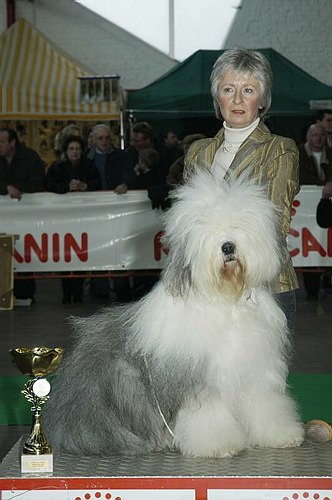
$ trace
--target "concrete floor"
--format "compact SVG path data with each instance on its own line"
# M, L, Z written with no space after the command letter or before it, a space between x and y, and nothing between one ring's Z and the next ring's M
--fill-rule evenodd
M17 307L12 311L0 311L1 348L0 353L0 374L19 374L18 370L12 362L8 352L10 348L22 346L27 347L42 345L53 346L60 346L66 349L71 345L71 337L67 319L70 315L83 316L91 315L98 309L112 302L112 297L107 303L91 302L87 293L84 297L84 303L68 306L61 303L62 294L60 280L56 279L47 279L37 281L36 303L28 307ZM306 302L301 277L299 276L301 286L297 294L298 308L294 338L294 355L291 367L291 372L312 373L323 373L332 372L332 294L322 294L321 300L317 302ZM0 426L0 461L9 450L22 433L29 433L29 427L6 426Z

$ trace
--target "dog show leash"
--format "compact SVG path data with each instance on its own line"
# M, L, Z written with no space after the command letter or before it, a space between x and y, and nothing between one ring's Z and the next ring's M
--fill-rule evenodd
M168 424L164 415L162 411L157 397L152 378L151 371L150 371L148 363L145 356L143 356L143 359L146 369L151 388L152 393L154 400L156 406L159 414L166 428L173 439L172 446L175 447L174 443L175 441L175 436L172 430Z

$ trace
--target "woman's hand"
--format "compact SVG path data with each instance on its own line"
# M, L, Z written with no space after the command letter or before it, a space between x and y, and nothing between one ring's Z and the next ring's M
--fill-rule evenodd
M72 179L69 184L69 190L72 191L86 191L87 189L87 183L84 182L79 180L80 179Z
M125 183L123 183L119 185L114 189L114 191L117 195L118 194L125 194L127 192L128 188L128 187Z
M21 200L22 196L22 195L21 191L14 186L12 185L8 185L7 187L7 191L10 196L12 199L16 199Z
M332 182L327 182L324 187L322 193L322 197L323 199L327 199L331 197L332 197Z

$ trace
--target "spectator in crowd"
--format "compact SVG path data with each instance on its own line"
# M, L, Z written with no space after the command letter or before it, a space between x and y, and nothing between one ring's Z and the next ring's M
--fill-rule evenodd
M145 122L138 122L133 125L131 137L131 145L125 151L124 160L126 167L133 173L133 180L131 186L137 189L148 189L154 183L160 184L159 154L154 147L154 135L153 130L149 123ZM155 278L147 276L135 276L131 285L129 279L123 278L122 282L125 292L125 301L138 298L147 292L155 282Z
M139 151L139 162L134 168L135 178L133 184L133 189L146 189L153 185L160 183L160 178L158 170L159 158L159 154L157 150L150 148L148 149L144 149Z
M316 217L317 223L321 228L327 229L332 227L332 183L328 182L324 187L322 193L322 197L317 207L316 212ZM325 269L322 282L322 286L325 293L332 294L332 274L331 269Z
M136 176L133 185L133 189L148 189L152 186L154 186L160 182L160 178L158 170L159 154L156 149L149 148L147 149L143 149L139 151L139 163L133 168ZM158 280L158 277L145 275L146 276L134 276L130 290L130 294L133 299L138 299L147 293Z
M153 149L154 145L153 136L154 136L152 127L146 122L138 122L133 125L131 137L131 144L125 151L124 156L124 160L126 167L129 171L133 173L133 179L134 177L134 169L139 163L139 151L146 149Z
M126 193L129 187L132 187L134 176L134 172L131 165L126 164L123 151L113 146L111 140L111 131L109 126L105 124L97 124L92 128L93 140L93 144L91 148L87 153L87 158L93 161L97 167L100 174L102 190L111 190L120 195ZM109 298L110 286L109 278L105 277L92 278L90 282L90 292L93 298L102 299L104 300ZM130 289L130 283L128 277L113 277L113 284L118 301L125 302L131 300Z
M326 133L323 127L318 123L310 126L307 132L306 143L299 146L299 165L300 169L299 174L299 179L300 185L323 185L327 182L332 180L332 150L326 147ZM303 279L308 301L318 301L321 281L321 273L308 268L308 271L303 273Z
M322 126L325 131L327 135L326 141L326 145L328 148L332 148L332 109L322 109L317 112L316 117L316 123Z
M332 152L326 146L326 139L327 135L323 127L319 123L309 126L306 137L306 143L299 146L299 166L300 164L299 177L300 185L324 185L326 181L332 178Z
M54 164L49 168L46 178L46 183L48 191L60 194L71 192L80 192L100 190L101 186L100 176L98 170L92 161L83 157L84 146L84 142L81 137L73 135L74 136L67 136L63 145L63 151L66 158L62 161ZM78 277L73 278L62 278L63 304L77 303L82 301L84 278Z
M87 153L87 158L93 161L97 167L100 174L102 186L102 190L113 190L118 194L123 194L127 192L129 186L132 182L133 177L133 173L129 167L128 168L124 162L124 155L123 151L113 146L111 142L111 132L110 127L105 124L97 124L92 128L93 140L93 145Z
M161 176L161 180L164 184L166 182L166 178L169 171L170 166L182 155L182 149L180 144L178 138L177 134L172 130L167 130L163 136L163 142L159 145L160 160L159 165Z
M317 207L316 215L317 223L320 227L324 228L328 228L332 227L332 183L330 182L324 186L322 193L322 197Z
M32 149L25 146L19 142L16 131L10 128L2 128L0 131L0 195L8 195L15 200L21 200L23 193L32 193L45 190L45 171L43 162L37 153ZM30 299L34 302L35 286L35 281L32 279L17 279L14 283L14 294L17 299ZM23 276L27 276L26 272Z
M148 188L148 195L151 201L152 207L154 209L156 208L166 210L170 207L170 202L169 195L170 189L183 182L183 174L185 157L190 147L195 141L205 138L207 137L203 134L196 133L198 134L192 134L187 136L183 139L181 147L182 151L182 155L170 166L166 179L162 184L152 185Z
M175 146L175 147L179 145L179 140L177 134L174 130L167 130L163 135L163 143L167 146Z
M84 146L84 142L82 137L73 135L75 136L68 136L65 141L63 147L65 159L50 166L46 176L46 186L48 191L60 194L76 191L96 191L101 189L101 181L98 169L92 161L83 156Z
M182 142L182 150L183 154L170 166L168 174L166 178L167 184L172 187L183 183L183 177L184 163L186 155L190 147L195 141L200 140L207 137L203 134L197 133L185 136Z
M54 149L56 156L57 160L60 161L65 159L64 146L65 141L68 136L80 136L81 134L79 126L73 123L67 125L62 129L55 135L54 144Z
M90 151L94 144L94 134L92 130L93 129L91 129L88 134L87 138L87 142L86 151L88 153Z
M0 129L0 195L9 195L13 198L20 200L23 193L32 193L45 190L45 174L43 162L37 153L32 149L20 144L15 130L10 128Z
M266 187L266 194L280 210L281 233L285 255L287 255L286 241L290 227L292 202L299 189L298 182L298 150L293 140L272 134L264 123L263 118L271 104L272 71L268 61L260 52L238 48L234 48L223 53L215 62L211 76L211 89L217 117L224 120L222 129L213 138L203 139L192 144L185 158L184 180L186 181L197 169L204 169L215 172L227 179L240 176L243 172L247 172L248 178ZM280 275L273 284L272 289L278 302L285 313L290 331L292 330L295 313L296 299L295 290L298 286L296 275L289 256L283 262Z

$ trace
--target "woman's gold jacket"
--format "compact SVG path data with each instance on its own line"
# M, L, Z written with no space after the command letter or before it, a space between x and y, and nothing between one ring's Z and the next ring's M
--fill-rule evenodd
M249 178L254 178L258 184L265 186L267 195L279 209L282 232L285 243L290 229L292 202L299 190L298 148L293 140L272 134L261 120L256 128L241 145L224 178L232 176L237 177L246 170ZM224 140L224 129L221 129L214 138L198 140L190 148L185 159L184 182L199 167L210 171L216 152ZM278 279L272 286L273 293L278 293L292 290L298 287L297 277L288 254Z

